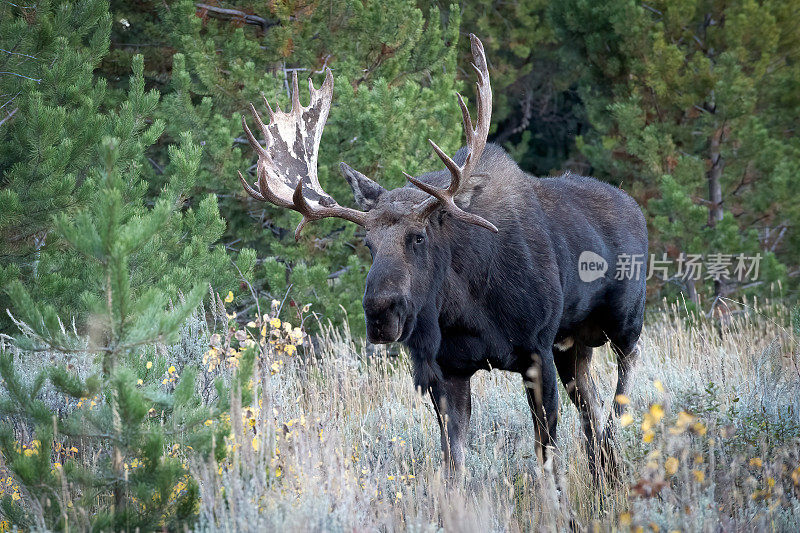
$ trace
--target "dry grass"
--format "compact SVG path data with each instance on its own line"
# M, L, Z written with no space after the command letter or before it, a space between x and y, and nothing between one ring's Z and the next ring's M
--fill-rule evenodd
M787 308L769 305L759 308L747 307L722 329L705 318L690 323L678 309L649 313L630 401L631 419L621 421L616 431L624 467L622 483L598 488L591 483L576 410L562 394L555 473L542 472L535 459L531 418L519 376L497 371L477 373L472 382L473 408L464 476L446 479L441 468L438 427L429 400L414 393L406 355L391 356L353 339L346 329L329 327L312 345L298 329L277 322L275 307L268 316L242 327L231 320L228 334L211 336L210 326L195 317L184 326L180 344L145 347L142 360L158 360L160 367L202 366L203 374L197 385L202 395L214 396L213 378L230 377L246 344L261 346L252 405L233 405L229 456L223 465L204 462L185 448L179 452L201 485L200 529L234 531L326 531L405 530L496 531L567 530L571 522L589 531L800 531L800 361L798 339L790 332ZM609 349L596 349L592 369L608 410L617 371ZM53 354L17 354L21 372L32 378ZM73 408L47 388L42 394L52 410ZM0 493L19 492L6 474L0 477ZM83 359L79 371L90 372L92 363ZM553 476L563 490L556 492Z
M789 333L786 308L768 306L741 314L720 332L710 321L688 324L676 310L650 314L630 402L633 421L616 430L625 468L624 481L615 487L593 488L582 448L577 412L563 393L559 424L557 473L565 490L559 495L535 463L531 420L519 376L498 372L480 372L472 379L473 408L464 478L453 480L442 477L438 429L429 400L414 393L405 356L390 357L381 351L366 357L366 347L344 331L329 329L314 353L291 357L266 350L253 406L236 406L232 418L234 430L231 459L224 465L193 462L193 469L202 486L201 528L235 531L397 530L514 531L567 529L569 517L588 530L800 531L800 381L797 340ZM616 371L609 349L595 350L593 371L608 410Z

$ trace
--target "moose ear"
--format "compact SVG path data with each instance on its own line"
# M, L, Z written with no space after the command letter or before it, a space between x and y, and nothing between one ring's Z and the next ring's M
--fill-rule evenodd
M380 196L387 190L374 181L342 162L340 165L340 171L348 182L352 190L357 207L367 211L373 208L377 203Z

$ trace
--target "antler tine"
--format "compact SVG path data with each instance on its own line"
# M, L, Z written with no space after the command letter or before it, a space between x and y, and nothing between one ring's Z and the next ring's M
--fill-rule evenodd
M461 94L457 93L458 102L462 112L462 122L464 131L467 138L467 143L468 145L472 143L472 138L474 135L474 131L470 114L465 102Z
M303 195L302 188L302 182L298 182L298 183L293 194L293 198L294 208L303 215L303 216L295 231L295 241L299 240L300 233L307 223L314 219L311 218L313 211Z
M243 115L242 118L242 124L250 145L259 156L259 159L263 157L269 158L269 155L266 151L261 145L252 133L247 124ZM253 108L252 110L253 114L257 116L257 114Z
M260 114L256 110L252 103L250 103L249 106L254 120L258 126L264 138L267 139L268 137L267 127L262 120Z
M452 176L451 185L455 182L458 186L461 177L462 167L458 166L453 159L448 156L433 140L429 139L429 143L440 158L451 172Z
M492 95L487 64L482 43L474 34L470 34L471 46L474 61L472 65L478 76L476 95L477 121L474 127L468 108L461 94L456 93L462 114L462 122L467 144L468 151L463 164L459 165L451 158L433 141L429 139L432 148L451 173L451 181L447 188L440 189L420 181L405 173L406 178L413 184L432 196L416 207L417 215L424 219L431 215L440 206L459 219L488 229L494 232L498 231L496 227L488 221L477 215L466 212L456 205L454 199L462 185L467 182L479 161L486 144L490 126Z
M263 202L267 200L247 182L240 171L237 171L240 181L248 194L257 200L258 200Z
M266 97L263 93L261 95L268 112L270 117L270 121L274 120L274 118L275 114Z
M498 230L496 226L482 217L472 213L467 212L459 208L455 203L452 195L447 194L446 190L439 189L431 185L417 179L404 172L405 177L413 184L432 196L416 207L420 217L426 218L441 205L454 216L462 221L483 227L497 234Z
M299 99L299 92L297 71L294 69L292 80L292 105L291 112L296 113L301 113L301 105Z

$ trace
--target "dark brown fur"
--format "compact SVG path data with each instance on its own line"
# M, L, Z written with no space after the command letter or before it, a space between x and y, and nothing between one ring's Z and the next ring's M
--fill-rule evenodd
M636 202L620 189L590 178L568 174L555 178L537 179L523 172L500 147L488 144L477 168L455 200L465 211L481 216L499 228L498 233L457 220L441 208L425 220L413 216L413 208L429 196L412 185L389 191L343 164L342 169L361 208L368 210L365 240L374 256L363 301L369 340L375 343L400 341L410 349L416 386L430 393L442 425L442 443L446 458L456 466L463 466L465 439L470 415L469 380L480 369L498 369L521 373L534 420L540 459L545 461L548 447L554 446L558 404L557 373L581 414L592 470L597 475L597 462L614 463L610 430L600 431L598 399L588 370L593 348L610 341L619 362L617 394L626 394L644 314L645 278L614 280L614 268L619 254L647 254L647 232L644 218ZM605 277L589 283L579 280L578 258L582 251L592 251L603 257L610 267ZM426 183L446 187L452 177L443 170L417 177ZM467 153L462 149L454 159L461 165ZM615 402L614 413L621 414L623 406Z

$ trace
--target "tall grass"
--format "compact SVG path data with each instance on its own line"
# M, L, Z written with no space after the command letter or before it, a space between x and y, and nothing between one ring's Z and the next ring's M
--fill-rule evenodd
M592 485L583 449L577 413L562 390L555 474L563 491L555 490L553 478L536 465L531 418L519 376L498 371L477 373L472 382L473 408L464 476L448 480L441 467L438 428L429 400L414 393L406 356L390 357L382 350L367 355L367 347L344 331L328 328L318 344L304 355L290 358L267 353L284 361L277 372L262 372L257 404L237 407L231 417L243 420L235 431L235 451L225 465L194 463L202 489L201 522L204 528L247 531L274 530L436 530L471 531L564 530L571 523L592 530L627 529L701 531L800 531L800 378L797 341L788 330L788 311L777 305L761 309L750 308L724 325L704 320L688 323L676 308L652 313L641 342L642 353L630 399L631 417L616 429L625 472L620 483L599 488ZM592 369L608 409L616 373L611 351L604 347L595 351Z
M207 395L214 395L213 378L229 378L236 370L238 348L248 344L260 350L251 406L233 402L227 460L219 464L200 459L188 449L179 451L201 486L199 530L252 531L441 531L517 531L565 529L655 531L800 531L800 361L797 337L789 331L790 314L782 305L748 306L724 324L702 318L689 321L679 308L651 311L641 341L641 355L629 400L631 418L622 419L615 430L624 472L619 483L596 487L589 474L577 412L562 389L555 468L546 472L536 463L532 422L520 376L498 371L477 373L472 380L473 407L464 475L447 478L441 464L438 427L429 399L414 392L406 354L368 346L345 329L328 327L314 340L266 315L243 327L234 323L211 325L196 317L185 325L179 345L147 347L141 357L165 367L202 367L198 387ZM617 371L610 349L595 349L592 371L608 412ZM18 365L36 368L52 354L19 354ZM66 408L53 397L53 408Z

